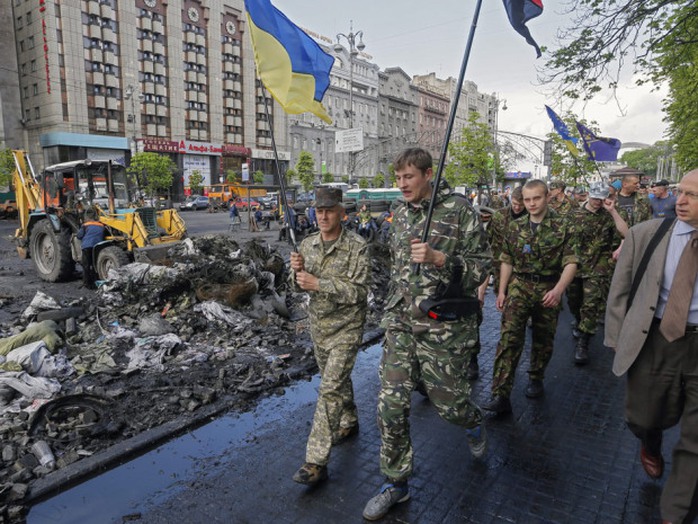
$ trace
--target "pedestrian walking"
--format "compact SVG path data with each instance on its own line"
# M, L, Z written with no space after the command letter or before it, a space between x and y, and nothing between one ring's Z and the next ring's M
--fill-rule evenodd
M645 471L652 479L662 478L665 465L661 450L663 431L681 422L680 437L673 450L672 466L661 496L661 513L664 523L691 523L698 518L698 379L698 236L698 168L686 174L678 185L676 206L677 220L667 219L643 222L630 229L613 276L606 312L605 345L616 350L612 370L618 377L627 373L625 414L627 426L641 441L640 460Z
M491 254L478 214L463 196L451 192L446 184L439 188L433 203L433 218L427 243L421 241L432 195L432 157L425 149L413 148L400 153L394 163L396 182L403 195L393 207L394 215L389 241L391 256L391 285L382 326L386 328L383 354L379 372L381 383L378 401L378 420L381 437L380 468L385 480L378 493L366 503L363 515L366 520L379 520L396 504L407 500L410 496L408 481L413 471L413 450L409 430L410 394L421 381L430 400L442 418L465 428L465 435L473 457L481 457L486 449L486 435L482 410L470 399L470 387L464 372L477 337L477 288L488 276ZM429 308L443 296L446 287L462 301L464 314L447 322ZM419 263L420 271L414 269Z
M676 196L669 192L669 182L664 179L652 184L652 197L650 200L653 216L655 218L675 218L676 216L675 208L676 202Z
M573 240L576 244L579 261L576 275L567 290L568 305L576 323L573 332L577 339L574 355L575 365L586 365L589 360L589 343L597 329L598 321L603 319L610 282L615 265L612 258L614 250L627 230L627 226L617 230L616 221L623 221L615 207L614 199L609 197L609 186L602 181L591 186L588 199L583 205L568 216Z
M492 398L482 408L501 414L511 411L510 395L513 388L516 369L525 344L526 325L528 318L532 319L532 342L528 384L525 395L530 398L540 397L544 392L543 380L546 367L552 356L554 339L562 296L575 274L578 260L575 253L567 220L547 205L547 185L542 180L530 180L522 187L523 199L528 215L510 223L500 257L500 280L496 306L502 312L501 333L495 357L492 387Z
M316 208L319 231L304 239L297 253L291 253L291 280L295 288L308 292L310 299L309 307L310 327L315 357L319 367L321 380L312 426L306 449L306 461L294 475L293 480L301 484L314 485L327 478L327 467L332 446L340 443L358 432L359 426L352 385L351 374L362 339L371 274L366 241L341 226L341 219L344 212L341 189L321 187L316 192Z
M548 206L559 214L565 215L575 209L578 205L565 193L566 187L566 183L562 180L558 179L556 180L552 180L548 185L548 192L547 196L548 202Z
M83 284L85 288L92 289L96 288L95 283L98 277L94 264L94 247L104 240L105 236L105 226L97 220L97 213L91 208L84 211L84 221L77 233L77 238L81 240L81 246L82 254L81 263L83 270Z

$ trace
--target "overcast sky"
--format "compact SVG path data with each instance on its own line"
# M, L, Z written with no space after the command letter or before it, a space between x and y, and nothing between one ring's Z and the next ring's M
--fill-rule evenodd
M542 66L546 55L536 61L535 50L510 27L501 0L484 0L465 79L474 81L481 92L494 93L506 100L507 110L500 112L499 129L542 137L553 129L543 109L546 103L559 113L571 109L581 118L598 122L602 135L617 138L624 142L652 143L663 138L666 126L662 121L661 93L652 93L649 88L637 88L628 77L619 91L620 107L608 94L599 96L585 107L544 93L550 88L538 87L536 66ZM366 51L381 69L398 66L411 75L433 72L442 78L458 76L475 8L475 0L323 0L272 0L273 4L297 24L333 39L339 31L348 35L352 19L354 31L363 30ZM554 48L556 31L565 25L567 19L562 13L562 1L544 0L545 9L542 15L527 24L539 45Z

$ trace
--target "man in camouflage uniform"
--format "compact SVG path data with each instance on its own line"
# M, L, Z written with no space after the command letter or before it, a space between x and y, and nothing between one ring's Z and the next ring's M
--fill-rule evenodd
M500 263L498 258L501 253L504 236L510 222L527 214L523 203L522 190L520 186L514 189L510 196L511 205L494 212L485 227L493 254L492 264L493 290L498 290ZM479 367L478 358L481 348L479 336L478 341L473 349L468 366L467 376L468 380L476 380L479 376ZM483 307L488 282L487 278L478 291L478 297ZM478 326L480 326L483 320L481 307L478 316ZM480 208L481 216L484 208Z
M575 364L583 365L589 362L589 341L596 331L598 320L603 317L614 266L612 259L613 252L619 241L620 233L616 226L616 221L623 221L615 207L614 199L609 197L609 186L602 181L591 186L587 202L568 216L573 240L576 244L579 258L578 272L567 290L569 308L576 320L576 327L574 332L577 337L574 359Z
M378 418L381 437L380 468L386 479L378 494L367 503L363 515L367 520L377 520L386 514L392 506L409 498L408 479L412 473L413 452L409 431L409 417L411 394L418 382L422 382L431 401L442 418L466 428L466 438L473 456L480 457L486 450L486 440L482 412L470 398L470 388L464 372L470 352L477 338L477 289L487 276L490 265L491 253L479 217L465 197L451 192L445 183L436 194L428 242L421 241L432 193L432 157L424 149L414 148L402 152L394 162L397 185L403 196L394 207L394 218L389 240L391 255L391 286L382 324L387 330L380 367L381 388L378 400ZM456 290L459 297L468 299L468 312L451 322L428 316L420 307L423 300L441 296L446 287Z
M294 474L293 481L313 486L327 477L327 466L332 446L357 433L358 429L357 411L354 402L351 374L362 338L367 306L367 295L370 282L370 266L366 242L359 236L341 227L341 219L344 213L341 190L336 188L318 188L316 194L316 210L319 232L310 235L300 244L299 253L291 253L291 278L297 288L308 292L310 297L309 312L311 336L314 344L314 352L320 371L321 380L315 413L306 451L306 463Z
M536 398L544 394L543 381L545 369L552 355L555 332L563 293L576 274L577 261L567 221L547 205L547 187L542 180L530 180L524 185L523 192L524 204L529 214L510 223L500 257L501 264L499 289L496 304L498 310L503 311L500 338L495 357L492 388L492 399L482 408L499 413L511 412L510 394L513 388L516 368L524 348L527 318L532 318L532 340L527 397Z
M577 206L567 194L565 193L566 185L564 181L558 179L550 182L548 186L548 206L559 214L564 215L575 209Z

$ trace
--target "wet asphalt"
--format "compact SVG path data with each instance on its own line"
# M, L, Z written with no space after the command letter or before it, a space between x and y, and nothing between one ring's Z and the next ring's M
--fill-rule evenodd
M626 523L639 524L660 522L659 497L666 477L654 482L646 476L639 462L639 444L623 423L624 381L610 373L612 353L603 346L600 332L593 338L590 365L574 367L570 315L565 309L560 317L553 356L545 380L545 396L534 400L524 397L529 342L519 367L512 397L513 414L488 420L489 449L484 459L471 458L463 430L440 419L428 401L415 392L411 415L411 433L415 450L415 475L410 482L412 499L395 507L382 522L395 523ZM333 450L326 483L309 489L290 480L303 461L305 445L312 418L318 378L295 385L283 395L265 399L252 413L226 415L123 465L33 507L28 515L28 523L216 523L362 523L361 510L382 482L378 466L379 436L375 421L380 345L373 345L360 353L353 375L361 427L359 435ZM482 328L481 378L473 383L473 398L482 402L489 397L493 359L499 333L499 316L489 289ZM676 428L665 434L664 449L667 471L671 466L671 449L679 436Z

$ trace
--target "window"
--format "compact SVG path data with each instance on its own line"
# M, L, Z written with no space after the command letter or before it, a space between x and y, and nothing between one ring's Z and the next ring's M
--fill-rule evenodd
M28 39L28 47L29 49L33 49L35 47L35 43L34 36L30 36Z
M24 52L25 51L25 47L24 40L22 40L19 42L20 52Z
M31 69L30 67L31 72L35 72L37 71L37 67L36 60L31 60Z
M28 98L29 94L28 93L28 87L26 86L24 87L23 88L23 95L25 99Z
M32 12L30 11L26 13L26 21L27 25L30 25L32 22Z
M31 120L31 113L30 109L25 109L25 120L27 121Z
M27 65L28 64L25 63L21 64L21 73L22 75L26 75L27 71Z
M23 27L23 20L22 16L18 16L17 19L17 23L16 25L18 29Z
M40 119L40 107L35 107L34 109L34 113L35 119Z
M33 85L33 95L38 95L38 85L39 84L35 83Z

